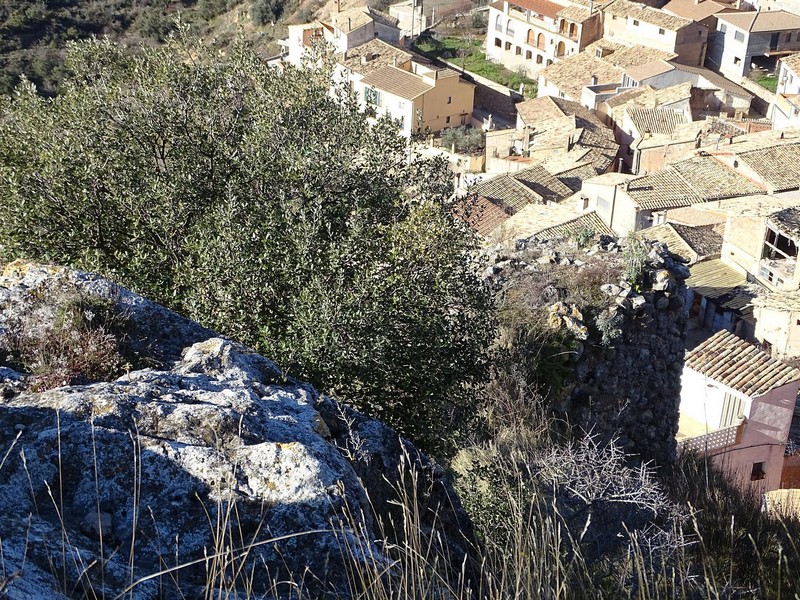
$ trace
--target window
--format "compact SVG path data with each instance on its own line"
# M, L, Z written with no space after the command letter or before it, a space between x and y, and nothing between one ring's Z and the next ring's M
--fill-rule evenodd
M511 42L506 41L505 44L504 48L507 52L508 51L511 49Z
M545 48L545 38L544 34L540 33L539 33L537 37L537 42L536 44L538 48L543 49Z
M723 33L725 33L727 29L726 24L722 23L720 23L719 31Z
M451 104L452 102L452 96L448 96L447 103L447 104Z
M735 31L734 35L734 39L739 42L744 42L745 38L744 32L740 31Z
M526 39L526 43L531 46L535 45L535 34L533 30L529 29L527 33Z
M734 57L734 61L733 61L735 65L737 65L741 64L741 58L737 57Z
M507 23L506 30L506 35L513 36L514 34L514 26L513 22L510 18Z
M790 43L792 40L792 32L787 32L785 38L785 43Z
M364 87L364 93L365 103L377 106L381 106L381 93L374 88L368 87Z
M764 468L764 462L757 462L753 463L750 480L753 481L763 480L766 475Z
M616 15L612 15L612 20L616 20L617 19Z
M665 34L665 30L663 28L659 28L658 32L660 35L664 35Z
M527 52L526 50L526 54L525 56L526 60L531 60L532 58L532 53L529 49Z
M446 123L449 124L451 120L451 118L452 117L448 116L446 118Z
M498 31L502 32L503 29L502 24L502 19L501 15L497 15L495 25L495 29Z
M633 20L632 22L633 26L639 26L640 22L638 20L634 19Z
M542 64L543 60L543 59L541 55L537 55L536 58L536 64Z
M515 55L522 55L522 51L521 47L517 46L516 45L515 51Z
M500 38L495 38L495 40L494 45L497 47L502 47L502 42Z

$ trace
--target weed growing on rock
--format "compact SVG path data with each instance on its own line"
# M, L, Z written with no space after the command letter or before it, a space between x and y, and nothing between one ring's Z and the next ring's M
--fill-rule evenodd
M632 233L626 238L623 250L623 275L625 280L633 286L642 285L640 279L648 260L648 256L647 249L643 241L639 240Z
M61 285L57 283L34 289L25 314L11 314L0 327L0 364L6 363L33 376L32 388L40 391L71 384L114 379L130 368L124 354L126 331L126 318L117 308L113 300L85 294L65 284Z

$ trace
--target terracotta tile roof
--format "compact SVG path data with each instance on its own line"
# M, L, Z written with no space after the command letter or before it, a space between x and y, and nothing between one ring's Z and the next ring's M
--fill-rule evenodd
M490 179L484 180L473 188L472 192L476 195L487 199L502 207L509 215L514 214L529 203L541 202L542 198L527 186L508 175L499 175Z
M676 54L639 46L628 47L605 40L601 40L592 43L581 53L569 56L552 64L539 72L539 76L552 83L573 100L580 100L582 88L591 84L592 76L597 77L597 84L621 83L625 69L657 60L674 58ZM601 58L595 55L595 50L602 50L609 53Z
M730 293L733 289L746 283L746 276L730 267L719 258L698 262L690 267L691 275L686 281L687 287L707 298L716 299L721 298Z
M359 29L374 21L367 7L358 7L332 14L330 20L333 25L345 33L350 33Z
M686 82L658 90L645 85L639 94L634 95L626 92L609 100L615 100L610 107L610 116L613 122L622 124L624 113L628 107L659 108L689 108L692 86L691 82ZM645 143L641 139L639 143Z
M663 170L634 179L628 184L627 193L641 209L648 210L668 209L693 204L702 200L682 178L673 170L667 169Z
M366 75L387 66L400 65L407 63L416 56L377 38L376 38L350 49L343 55L339 53L339 64L354 72ZM365 57L367 61L362 62Z
M785 208L790 208L798 204L797 199L774 196L763 194L755 194L749 196L715 201L694 206L698 210L708 210L736 217L766 217Z
M669 210L666 214L666 218L668 222L681 225L687 225L693 227L698 227L722 224L726 223L727 217L725 213L711 210L697 208L693 206L688 206Z
M695 0L672 0L663 7L664 11L695 21L700 21L719 12L732 10L733 5L715 1L716 0L701 0L698 2Z
M371 7L367 7L371 16L375 22L391 27L398 27L399 19L388 14Z
M677 54L643 46L635 45L633 46L625 46L604 57L604 60L610 61L615 65L624 69L648 63L659 59L670 60L677 57Z
M648 85L644 85L625 91L605 100L605 104L610 108L622 105L632 101L646 93L654 91L654 88Z
M638 231L636 236L644 239L661 241L666 242L670 251L687 261L692 262L720 254L723 240L721 235L709 228L693 227L671 223L666 223Z
M800 291L781 291L775 292L762 289L757 296L750 301L753 306L772 309L780 311L791 311L795 312L800 310Z
M712 86L732 93L742 97L753 98L753 94L743 87L733 82L725 77L706 68L697 66L687 65L675 62L671 62L675 70L686 72L698 75L709 81Z
M616 235L602 220L595 211L591 211L559 225L552 226L542 230L535 234L537 238L544 240L547 239L555 239L568 238L587 229L594 231L595 235L605 234L606 235Z
M781 63L785 65L790 69L796 74L800 74L800 51L798 53L783 57L780 60Z
M472 196L463 199L455 204L453 211L454 216L462 221L471 229L480 235L487 236L511 216L502 207L488 199L478 196Z
M627 193L644 210L669 209L722 198L751 195L763 192L760 187L710 156L696 156L669 165L660 171L634 179L628 184Z
M800 371L773 358L753 345L723 329L685 355L685 366L692 369L713 380L751 397L756 397L764 394L775 388L800 379Z
M581 163L563 170L556 169L554 174L558 180L571 189L573 193L579 191L582 187L583 181L596 176L597 172L590 162L585 163Z
M607 171L617 154L619 148L612 131L590 110L576 102L554 97L545 96L518 104L518 109L524 123L531 128L530 159L536 162L543 162L549 173L557 173L573 167L580 163L590 162L598 174Z
M672 71L675 67L669 62L660 59L629 68L625 72L626 75L635 81L639 82L645 79Z
M552 174L543 166L540 164L517 172L511 177L527 186L543 199L556 201L568 197L574 193L572 189L567 186Z
M783 31L800 29L800 16L792 13L781 10L775 11L757 11L719 14L717 18L720 21L749 32L764 32Z
M677 31L693 22L691 20L664 12L664 11L626 0L617 0L604 7L603 11L618 17L629 18L652 24L671 31Z
M370 86L383 91L408 100L412 100L426 93L434 87L424 81L422 77L393 66L386 66L372 72L362 80L363 85Z
M524 101L520 103L516 104L517 111L524 124L529 125L544 121L561 117L566 115L554 98L549 96L545 96Z
M673 228L676 232L690 247L700 257L708 257L720 254L723 241L723 236L710 228L694 227L677 224L672 224Z
M671 135L679 124L686 123L687 119L684 113L667 109L655 108L648 108L628 107L626 111L633 125L642 136L646 133Z
M800 143L793 144L784 144L737 153L737 158L748 165L754 171L775 191L782 191L800 188Z
M711 156L696 156L671 164L668 168L677 172L689 185L697 195L705 201L764 193L764 189Z
M529 204L495 229L494 236L506 239L516 239L529 238L544 230L561 225L576 218L580 214L575 203L566 201L561 203L547 204Z
M517 6L525 10L529 10L537 14L547 16L556 19L558 12L564 8L564 6L548 0L509 0L509 4L512 5Z
M770 215L767 222L783 234L796 242L800 241L800 207L790 207L777 212Z
M640 230L635 233L636 237L643 240L658 241L666 243L670 253L677 256L687 262L695 262L698 258L697 254L689 244L677 232L672 225L668 223L662 224Z
M732 143L724 148L717 149L713 146L701 148L712 153L718 150L722 153L728 154L735 153L743 153L752 150L759 150L778 145L800 143L800 126L792 126L779 131L771 130L763 130L734 138Z
M572 5L557 12L557 17L562 18L575 23L583 23L599 13L596 11L592 14L588 9L578 6Z

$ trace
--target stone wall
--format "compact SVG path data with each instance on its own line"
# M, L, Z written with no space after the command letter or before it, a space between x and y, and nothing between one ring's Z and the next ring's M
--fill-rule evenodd
M689 274L688 268L672 259L664 243L632 242L639 245L638 256L643 265L638 278L632 282L625 279L625 263L631 260L624 248L628 242L602 235L591 247L580 249L575 242L530 240L519 243L519 252L499 258L485 273L507 287L516 285L523 277L541 281L534 288L543 288L537 308L547 311L547 322L572 339L572 345L562 354L568 355L569 378L553 397L554 410L577 431L591 432L603 441L615 439L628 453L659 462L669 462L675 458L681 373L683 368L686 288L684 282ZM553 276L549 271L560 270L558 281L597 285L596 278L580 274L588 268L615 276L601 286L602 294L592 294L540 284ZM593 297L587 305L577 305L569 299ZM564 276L564 269L574 269L574 277Z
M685 343L685 278L690 274L686 267L673 261L663 244L649 245L649 261L645 267L640 292L625 284L604 286L612 302L607 311L619 320L620 337L608 344L586 343L575 367L575 383L563 407L571 422L607 438L618 436L618 441L627 451L658 462L671 461L675 456L682 369Z

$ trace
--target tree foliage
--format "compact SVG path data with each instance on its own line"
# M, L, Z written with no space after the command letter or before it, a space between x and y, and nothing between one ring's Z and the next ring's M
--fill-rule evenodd
M29 84L20 86L0 107L0 259L24 256L97 270L150 297L258 348L295 375L392 423L408 435L431 446L453 417L469 413L472 386L483 374L485 349L492 336L489 295L466 261L474 241L452 221L447 203L452 188L445 163L408 156L405 142L387 119L370 128L350 96L330 93L326 64L317 70L269 69L243 43L224 59L182 34L166 45L129 55L107 40L71 45L63 94L52 100L42 99Z

